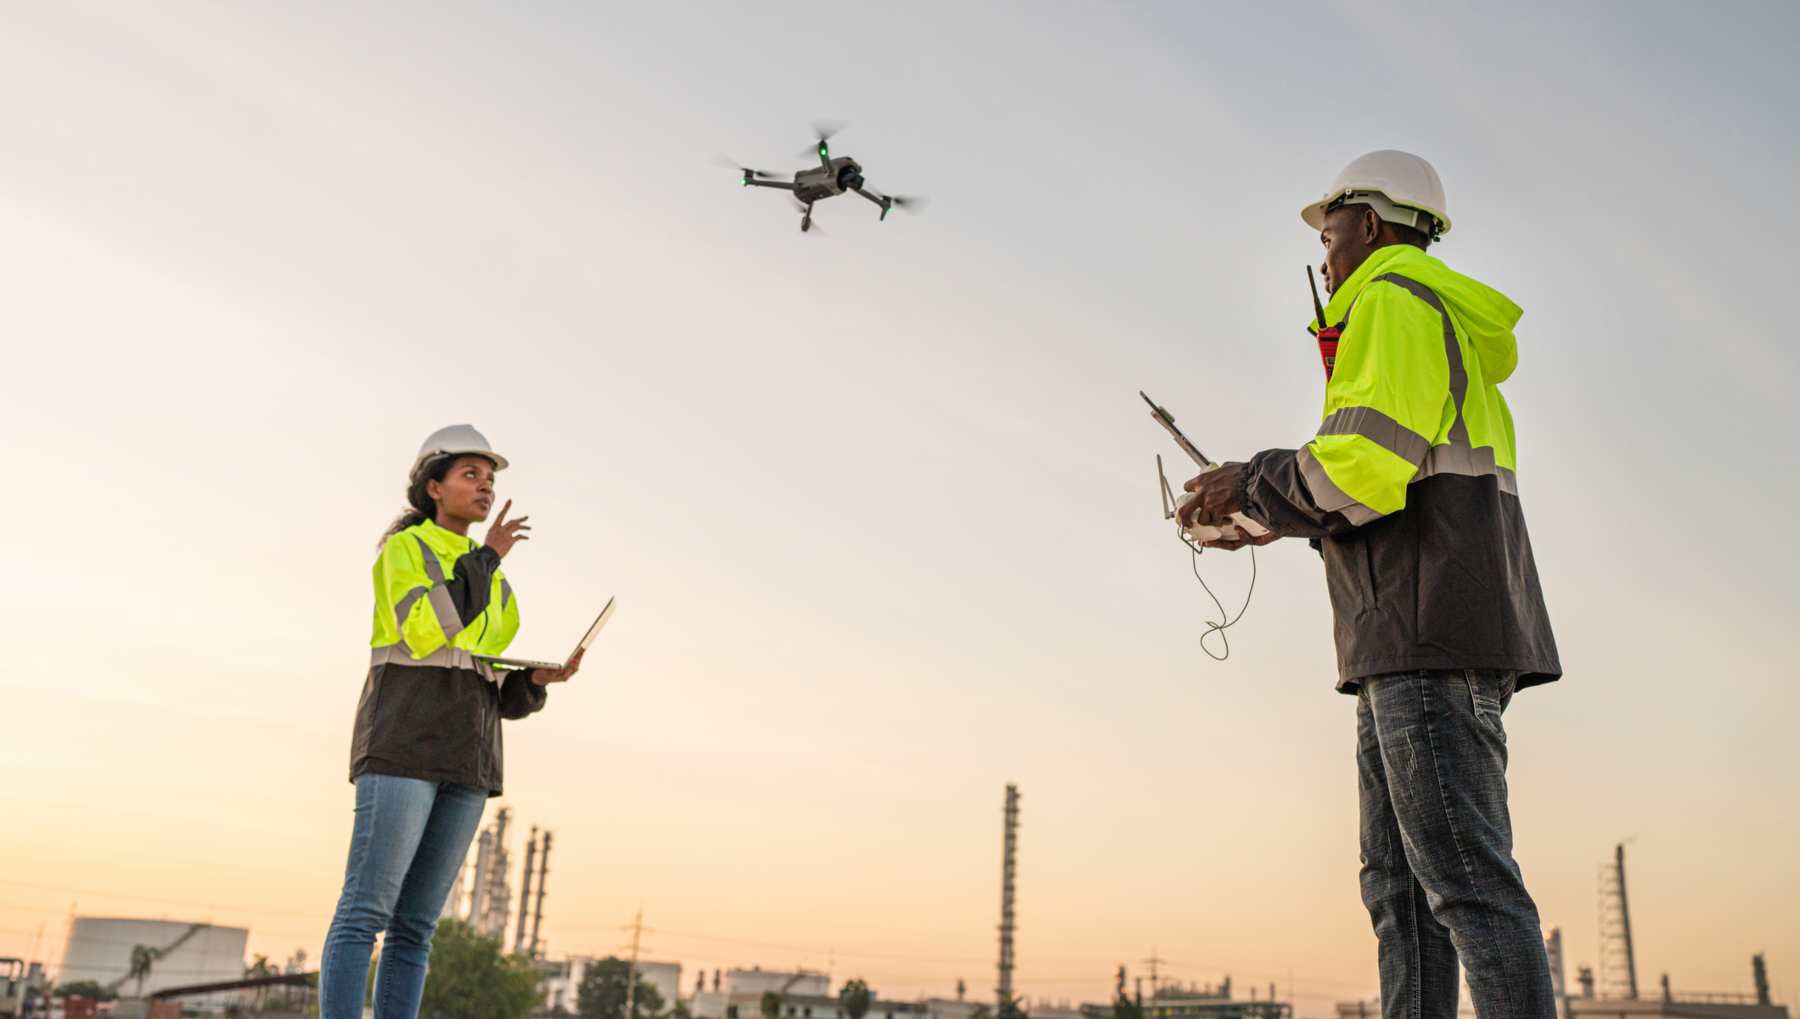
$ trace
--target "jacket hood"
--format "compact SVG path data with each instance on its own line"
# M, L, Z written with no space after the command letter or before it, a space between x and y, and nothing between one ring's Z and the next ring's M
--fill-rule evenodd
M1436 258L1411 245L1392 245L1376 250L1334 294L1326 307L1327 322L1339 322L1344 318L1354 300L1372 279L1389 272L1404 276L1431 288L1442 300L1481 364L1483 379L1490 384L1504 382L1517 366L1517 346L1513 330L1523 311L1504 294L1472 278L1456 273ZM1309 327L1316 331L1316 321Z

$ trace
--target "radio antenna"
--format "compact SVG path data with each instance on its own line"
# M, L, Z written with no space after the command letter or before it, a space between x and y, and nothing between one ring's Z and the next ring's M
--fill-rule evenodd
M1312 267L1309 263L1306 268L1318 325L1321 330L1327 328L1324 313Z

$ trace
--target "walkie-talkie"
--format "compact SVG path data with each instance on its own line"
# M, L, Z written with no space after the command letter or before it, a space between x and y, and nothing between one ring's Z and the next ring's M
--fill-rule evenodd
M1328 327L1312 267L1309 263L1306 268L1318 326L1316 337L1327 383L1329 383L1334 371L1339 341L1343 325Z

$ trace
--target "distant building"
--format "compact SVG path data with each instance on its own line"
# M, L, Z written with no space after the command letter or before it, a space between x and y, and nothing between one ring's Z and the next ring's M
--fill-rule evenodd
M732 996L742 995L760 997L766 990L786 995L824 996L830 994L830 978L828 974L810 970L782 971L753 969L729 969L725 974L725 991Z
M1571 1019L1790 1019L1787 1006L1759 1003L1752 995L1680 995L1670 998L1611 999L1574 997L1568 1000Z
M780 1019L845 1019L838 997L830 994L795 994L791 992L782 996ZM922 1003L882 999L877 995L872 999L865 1019L923 1019L926 1013ZM761 1019L761 991L753 995L745 994L741 999L734 995L729 1004L728 1019Z
M166 988L241 980L244 975L248 929L193 922L116 918L78 917L72 922L58 979L62 985L87 979L116 990L122 997L145 996ZM238 1000L237 993L221 993L183 1002L201 1011L220 1011ZM133 974L134 949L147 949L152 957L141 981Z
M972 1019L976 1009L985 1005L992 1012L992 1002L966 999L928 998L918 1003L923 1010L923 1019ZM1035 1019L1038 1014L1034 1008L1030 1014Z
M722 989L718 990L698 990L690 995L687 1006L694 1019L762 1019L762 995L771 992L781 995L782 1003L778 1019L844 1019L837 995L831 990L829 974L809 970L784 971L753 968L725 970ZM924 1002L906 1002L882 999L876 991L865 1019L930 1019L931 1014ZM939 1019L969 1019L965 1013L954 1013Z
M1231 982L1228 976L1218 987L1204 986L1165 985L1143 1000L1142 1005L1146 1019L1292 1019L1293 1009L1291 1003L1274 1000L1237 999L1232 996Z
M830 979L828 974L805 970L787 971L752 969L729 969L723 973L723 986L695 992L688 998L688 1009L695 1019L760 1019L761 995L766 991L781 993L787 987L786 997L810 996L821 997L830 994ZM801 1019L820 1019L816 1016Z
M570 1012L578 1012L580 987L588 968L605 957L571 956L566 959L540 962L542 1002L546 1009L564 1009ZM680 999L681 963L640 960L636 965L638 977L655 988L662 1000L662 1010L666 1012ZM640 1019L647 1019L652 1013L646 1008L640 1012Z

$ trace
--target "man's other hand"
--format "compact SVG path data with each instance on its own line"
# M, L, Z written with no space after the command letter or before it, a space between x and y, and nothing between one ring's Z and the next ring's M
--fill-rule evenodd
M1248 547L1257 547L1266 545L1278 539L1279 535L1272 531L1259 536L1252 535L1240 525L1237 529L1238 537L1234 539L1221 538L1202 543L1203 548L1233 551Z

